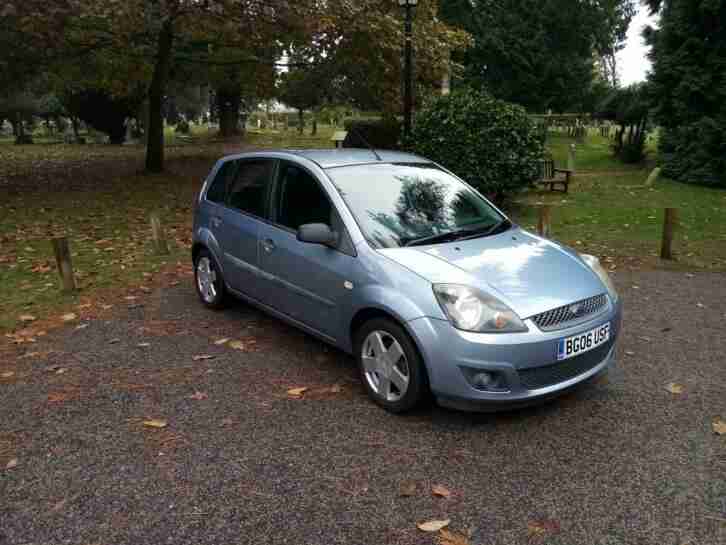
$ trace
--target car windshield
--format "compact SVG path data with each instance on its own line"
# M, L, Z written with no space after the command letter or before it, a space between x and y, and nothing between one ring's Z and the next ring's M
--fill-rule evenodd
M327 171L341 196L347 204L367 239L378 247L391 248L421 244L434 244L464 238L487 235L509 227L510 223L485 200L458 179L432 164L399 164L381 163L332 168Z

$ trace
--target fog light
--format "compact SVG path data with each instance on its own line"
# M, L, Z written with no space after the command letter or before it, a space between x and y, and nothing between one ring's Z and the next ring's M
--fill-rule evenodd
M503 374L495 371L484 371L472 369L469 369L467 375L472 386L478 390L487 391L507 391L507 386L506 381Z

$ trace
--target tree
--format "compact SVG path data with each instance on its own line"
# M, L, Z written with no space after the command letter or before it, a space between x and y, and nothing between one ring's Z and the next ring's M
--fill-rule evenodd
M660 13L659 27L646 29L645 36L651 48L652 71L649 78L652 88L655 121L660 125L659 152L664 174L684 182L726 187L726 3L718 0L649 0L648 5L653 13Z
M325 75L326 90L334 103L345 103L364 110L379 110L389 118L400 112L401 103L402 59L404 40L403 11L394 0L328 0L316 3L311 32L293 41L296 62L325 66L316 73ZM439 0L420 0L414 12L414 34L416 99L420 105L426 97L439 89L441 80L449 65L452 51L466 47L470 42L466 32L453 28L438 18Z
M52 54L59 63L68 54L74 58L87 54L100 55L110 52L111 57L124 58L126 65L139 64L150 68L146 77L133 80L143 82L148 105L146 169L151 172L162 171L164 164L163 108L168 86L175 67L182 63L198 65L202 70L212 62L242 67L252 63L274 65L276 56L263 58L254 54L255 46L261 43L274 44L280 48L285 41L285 28L304 25L309 19L309 6L316 0L203 0L51 0L8 0L13 9L4 7L0 15L8 12L17 34L42 51L61 51L64 55ZM225 47L253 52L240 59L213 59L214 54Z
M484 89L501 99L520 104L532 111L582 111L587 105L593 82L595 57L603 62L610 82L616 83L615 53L622 47L628 26L634 12L633 0L477 0L442 0L441 13L443 19L468 31L474 39L474 46L455 58L464 66L458 79L461 84Z
M650 105L647 84L635 84L625 88L620 88L612 90L599 106L596 115L602 119L613 121L619 125L613 146L614 153L625 162L631 163L641 161L644 157Z

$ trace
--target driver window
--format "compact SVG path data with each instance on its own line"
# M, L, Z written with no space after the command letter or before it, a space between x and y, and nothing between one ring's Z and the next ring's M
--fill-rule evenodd
M332 208L329 200L316 180L306 171L292 164L282 162L280 166L280 173L277 198L277 223L297 231L301 225L311 223L323 223L333 227L331 219Z

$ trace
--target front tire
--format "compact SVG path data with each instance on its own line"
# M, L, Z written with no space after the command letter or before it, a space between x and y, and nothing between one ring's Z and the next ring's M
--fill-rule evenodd
M405 330L393 321L381 317L367 322L355 333L355 352L362 382L369 396L378 404L392 413L402 413L413 409L428 397L428 381L424 364L418 350Z
M226 290L225 283L221 270L214 256L206 249L202 249L198 253L194 262L195 284L197 293L202 303L209 308L216 309L220 309L224 307L227 301L228 297Z

